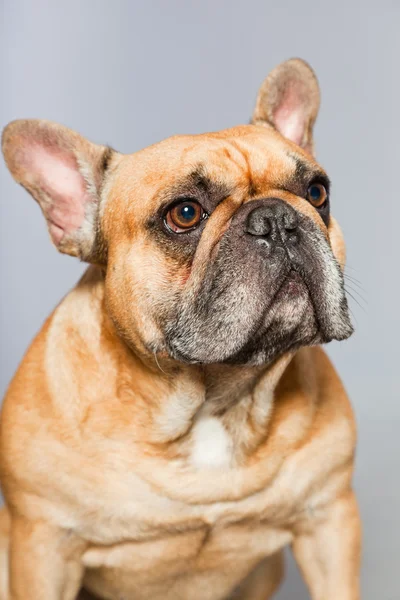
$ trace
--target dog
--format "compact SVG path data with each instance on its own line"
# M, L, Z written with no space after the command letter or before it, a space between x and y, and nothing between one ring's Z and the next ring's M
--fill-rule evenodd
M261 85L251 123L214 133L175 136L128 156L91 142L63 126L42 120L15 120L4 129L2 144L5 160L14 179L29 191L42 209L53 245L59 250L91 264L81 280L52 313L27 352L7 392L1 413L0 474L6 505L1 514L1 600L72 600L78 597L108 600L265 600L275 594L284 573L282 549L290 545L313 600L358 600L361 527L352 484L356 431L352 410L342 384L320 345L349 337L353 331L344 288L345 245L339 226L330 213L329 177L314 157L313 128L320 102L319 85L309 64L293 58L276 67Z

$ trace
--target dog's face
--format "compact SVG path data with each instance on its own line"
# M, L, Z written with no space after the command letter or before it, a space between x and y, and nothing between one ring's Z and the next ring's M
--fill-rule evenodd
M306 63L296 60L282 64L266 79L258 97L253 124L211 134L173 137L128 157L89 142L66 129L43 121L18 121L7 127L4 137L4 152L11 172L39 200L48 222L51 237L60 250L103 265L105 272L106 307L120 334L129 344L145 352L167 355L184 362L254 364L269 363L284 353L302 346L347 338L352 331L343 284L344 243L339 228L330 214L328 177L312 156L312 129L319 103L318 87L314 75Z

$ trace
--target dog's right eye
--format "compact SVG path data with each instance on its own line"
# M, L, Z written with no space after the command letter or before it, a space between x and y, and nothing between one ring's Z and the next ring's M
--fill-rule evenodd
M189 199L187 200L183 200L177 203L167 212L164 220L168 228L177 233L183 233L196 228L208 215L197 201Z

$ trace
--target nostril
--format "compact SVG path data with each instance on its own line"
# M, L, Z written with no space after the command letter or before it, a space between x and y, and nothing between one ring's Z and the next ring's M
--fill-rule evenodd
M298 224L298 220L297 216L295 212L286 212L283 216L283 224L286 231L293 231L297 228Z
M249 234L256 236L267 236L271 231L272 227L270 219L264 214L257 211L253 211L249 216L247 220L247 225L246 229Z

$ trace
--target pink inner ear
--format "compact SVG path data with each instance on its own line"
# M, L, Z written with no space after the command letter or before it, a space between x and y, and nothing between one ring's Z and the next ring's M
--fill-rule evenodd
M274 113L274 124L278 131L284 136L298 145L302 145L305 131L305 113L301 91L296 83L291 85L284 91L283 96Z
M56 148L35 144L24 148L25 169L32 174L34 183L44 192L47 197L42 206L45 215L49 223L50 233L55 244L59 245L65 235L69 236L82 226L85 218L85 205L93 199L87 191L85 181L79 171L73 155Z

